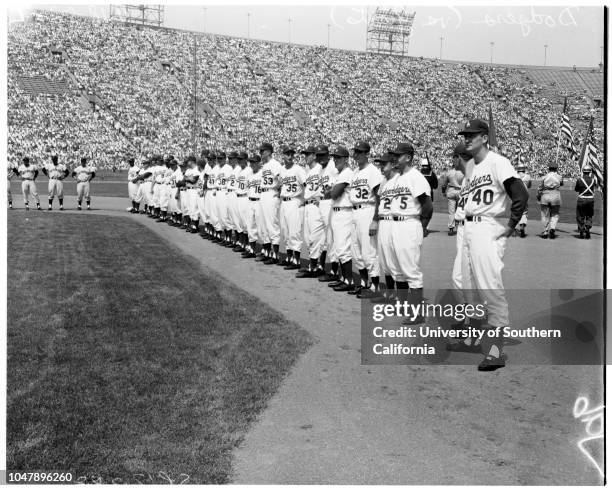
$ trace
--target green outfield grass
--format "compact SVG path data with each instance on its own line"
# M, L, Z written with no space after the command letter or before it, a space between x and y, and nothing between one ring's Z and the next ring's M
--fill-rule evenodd
M255 298L202 271L198 263L181 255L178 250L129 218L14 212L8 215L8 339L7 470L64 470L87 482L157 483L186 481L190 483L227 483L232 452L298 357L312 342L309 335Z
M91 185L92 198L95 202L95 196L112 197L126 197L126 208L129 204L127 192L127 178L120 183L99 181L94 180ZM572 189L562 189L561 193L563 204L560 213L560 221L567 223L576 223L575 216L576 194ZM532 220L540 220L540 209L536 199L537 190L533 188L529 190L530 194L528 216ZM434 195L434 211L437 213L447 213L447 202L438 188ZM599 226L603 226L603 207L601 198L598 194L596 198L595 207L594 225ZM11 187L15 203L22 203L22 200L19 182L13 181ZM64 189L66 195L76 195L76 183L67 179ZM41 202L46 203L47 181L40 181L38 184L38 190L41 197Z

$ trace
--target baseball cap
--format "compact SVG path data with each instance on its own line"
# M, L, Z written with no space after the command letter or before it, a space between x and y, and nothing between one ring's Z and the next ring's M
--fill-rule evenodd
M265 142L260 145L259 150L261 152L267 150L269 150L270 152L274 152L272 144L268 143L269 142Z
M487 123L483 120L479 119L474 119L467 122L463 130L457 133L460 135L469 134L482 133L489 134L489 127Z
M212 160L216 160L216 153L213 151L212 151L208 153L208 159Z
M30 160L29 157L25 157L21 160L25 163L29 163Z
M318 155L325 155L329 154L329 149L327 145L321 144L319 145L317 145L315 149L315 154Z
M300 152L302 154L316 154L316 148L312 145L309 146Z
M253 162L261 162L261 158L260 156L256 154L252 154L248 159L248 161Z
M405 142L398 144L398 145L395 149L389 152L393 154L398 155L408 154L412 156L414 155L414 147L409 143Z
M592 171L592 167L588 164L585 164L582 168L582 172Z
M288 153L292 153L295 154L296 152L294 148L290 145L285 145L281 148L281 152L284 154Z
M558 164L555 162L551 162L548 166L549 169L556 169L558 168Z
M223 151L219 152L218 152L216 156L217 160L225 160L226 158L226 153Z
M362 141L358 141L353 148L353 150L357 150L365 153L370 152L371 147L370 146L368 142Z
M348 150L343 146L338 146L329 154L335 157L349 157L350 155Z
M192 155L191 155L187 158L187 162L196 162L196 157Z
M246 152L242 151L237 153L237 158L243 160L247 160L248 158L248 154Z
M238 155L236 151L231 151L230 153L229 151L228 158L232 159L233 158L237 158L237 154Z
M385 153L380 156L375 158L374 161L375 162L379 162L383 163L390 162L391 160L389 154L390 153Z

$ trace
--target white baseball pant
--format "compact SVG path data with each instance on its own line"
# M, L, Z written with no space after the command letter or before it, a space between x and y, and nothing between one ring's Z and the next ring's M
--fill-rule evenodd
M189 214L188 197L187 189L180 191L179 198L179 204L181 212L182 216L186 218Z
M352 259L351 250L351 234L353 226L352 215L352 208L342 208L336 211L332 209L330 223L333 235L333 240L334 254L339 262L344 263Z
M381 218L381 219L378 223L378 230L377 234L378 238L377 243L377 249L380 273L383 275L391 275L391 270L388 263L392 255L392 221Z
M219 231L228 229L228 219L227 215L228 211L227 204L227 194L225 190L217 190L215 198L216 212L216 219L215 230Z
M451 284L457 299L458 303L465 303L466 301L462 286L462 266L463 246L464 226L457 221L456 236L456 255L454 261L451 279Z
M248 206L246 220L246 226L248 237L249 242L255 242L259 239L258 228L258 223L257 219L260 212L259 200L255 201L247 198Z
M311 203L304 206L304 218L303 237L309 250L309 259L319 259L325 243L326 235L326 231L325 224L321 215L321 211L318 203Z
M423 239L423 229L419 217L407 217L407 220L397 221L392 221L392 243L389 258L385 258L393 279L397 282L407 282L410 288L423 288L423 275L420 266L420 259L421 247Z
M63 182L58 179L49 179L48 187L49 199L52 199L56 195L59 199L63 199L64 195L63 190Z
M194 221L198 220L198 215L199 215L197 203L198 194L198 190L194 188L188 188L186 192L188 214L191 220Z
M152 206L155 208L160 208L161 206L161 196L162 184L158 183L154 183L152 189Z
M83 197L84 198L89 201L90 197L90 185L89 181L85 181L87 182L78 182L77 185L77 197L78 201L82 201Z
M206 196L205 191L203 196L200 196L201 189L200 191L198 188L197 192L197 196L196 201L198 210L199 218L204 224L206 221L206 214L205 210L206 200Z
M237 196L236 201L237 201L238 219L237 229L236 229L239 233L243 233L248 232L248 219L251 209L250 202L245 194L241 196Z
M474 304L476 300L474 290L477 290L481 300L487 303L488 319L489 325L496 327L509 326L509 313L502 280L503 260L507 239L504 237L496 238L506 230L503 221L490 217L474 217L479 220L465 221L463 238L462 271L461 283L468 303Z
M169 184L160 184L160 207L162 211L168 211L168 205L169 207L171 189Z
M460 193L458 189L454 188L448 188L446 195L448 203L448 211L449 215L448 228L454 228L456 224L455 221L455 214L458 202L460 198Z
M236 193L233 191L229 191L227 194L227 229L233 230L237 230L240 220L238 214L238 206Z
M180 213L180 203L178 198L177 200L177 194L179 193L178 188L174 187L170 187L170 197L168 207L168 211L171 213Z
M280 218L281 232L285 242L286 248L294 251L301 252L303 243L302 234L304 207L302 203L299 199L291 199L286 201L282 200L280 207Z
M370 236L369 231L375 211L375 207L371 205L366 206L352 211L353 228L351 240L352 254L355 266L360 270L366 268L370 276L379 277L379 267L377 255L376 235Z
M277 246L280 242L279 206L280 201L275 191L264 191L261 195L260 202L259 200L261 211L262 231L266 234L260 238L264 244L269 243Z
M333 236L331 224L330 225L332 210L332 200L329 199L319 201L319 208L325 228L325 242L323 246L323 250L327 251L327 259L331 262L337 262L338 260L333 242Z
M37 188L35 182L32 180L22 180L22 192L25 205L29 204L29 199L30 195L35 199L36 203L40 202L38 193L37 192Z
M139 203L142 198L142 197L139 192L140 185L140 181L136 183L128 182L128 195L130 200Z

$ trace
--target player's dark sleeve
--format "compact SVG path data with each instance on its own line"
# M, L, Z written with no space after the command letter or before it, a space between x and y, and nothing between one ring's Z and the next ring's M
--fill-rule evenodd
M44 166L42 170L45 175L48 176L48 172L46 168Z
M511 207L511 214L508 225L511 229L515 228L520 220L527 206L529 195L527 190L522 180L512 177L505 180L503 184L506 191L512 202Z
M341 196L345 189L348 185L348 183L337 183L332 189L330 193L330 195L331 199L335 200L339 198Z
M380 199L379 193L380 189L380 185L378 185L374 187L372 191L374 195L375 199L375 210L373 218L374 221L379 221L379 216L378 218Z
M34 172L34 179L36 179L38 177L39 173L38 169L37 171L36 169Z
M93 180L95 177L95 172L92 172L89 181Z
M579 192L583 190L579 188L582 186L579 186L580 182L580 180L577 180L575 186L574 190L575 192Z
M438 179L435 173L432 171L429 182L432 189L433 190L438 188Z
M429 194L427 193L423 193L417 197L418 200L421 205L421 213L420 218L423 228L426 229L432 217L433 213L433 203Z
M69 169L66 169L64 174L64 178L68 177L69 173L70 173Z

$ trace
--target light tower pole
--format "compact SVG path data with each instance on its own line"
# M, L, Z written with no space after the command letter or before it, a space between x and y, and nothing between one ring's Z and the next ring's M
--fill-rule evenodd
M250 38L250 18L251 14L249 11L247 14L247 36L249 40Z
M492 65L493 61L493 51L495 43L494 42L490 42L490 62Z
M288 19L288 41L290 45L291 43L291 24L292 20L290 16Z
M544 66L548 65L547 64L547 50L548 46L546 43L544 46Z
M439 57L440 61L442 59L442 55L443 43L444 38L441 35L440 40L440 53Z

